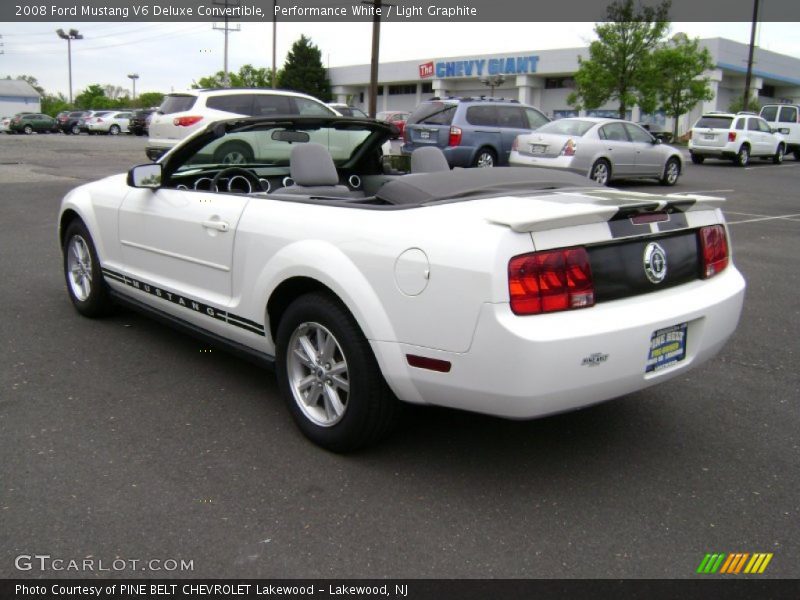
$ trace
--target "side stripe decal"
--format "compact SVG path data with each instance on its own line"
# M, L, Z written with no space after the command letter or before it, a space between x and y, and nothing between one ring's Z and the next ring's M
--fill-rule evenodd
M246 330L261 336L265 336L264 326L256 322L201 302L127 276L121 273L102 267L104 277L124 284L132 288L149 294L226 323Z

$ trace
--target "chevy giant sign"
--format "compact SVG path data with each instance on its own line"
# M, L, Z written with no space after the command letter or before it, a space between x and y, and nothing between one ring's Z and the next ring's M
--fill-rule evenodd
M419 65L419 72L420 78L427 78L434 77L438 78L461 77L482 77L486 75L515 75L535 73L539 57L535 55L500 58L478 59L451 61L432 61Z

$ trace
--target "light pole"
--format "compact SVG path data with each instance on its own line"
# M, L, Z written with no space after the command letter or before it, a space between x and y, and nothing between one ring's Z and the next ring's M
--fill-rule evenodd
M69 94L70 104L73 104L72 83L71 53L71 41L83 39L83 36L75 29L70 29L68 33L65 33L63 29L58 29L56 32L61 39L67 40L68 44L68 61L69 83Z
M505 76L501 74L497 75L493 75L489 77L484 78L480 80L481 83L491 88L491 97L493 97L495 88L501 86L505 81Z
M132 73L127 75L128 78L132 80L133 92L133 100L135 103L136 97L136 81L139 77L140 76L136 73Z

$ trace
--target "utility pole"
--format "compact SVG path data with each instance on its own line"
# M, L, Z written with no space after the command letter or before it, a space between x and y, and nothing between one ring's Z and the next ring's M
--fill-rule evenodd
M69 84L69 96L70 104L74 103L73 102L72 75L71 58L71 41L83 39L83 35L79 34L78 30L74 29L70 29L66 34L62 28L55 31L61 39L65 39L68 43L68 62Z
M228 49L229 45L228 40L228 35L231 31L236 32L240 31L241 27L238 23L234 27L229 25L230 18L226 14L222 27L215 23L212 29L223 31L224 35L224 87L230 87L230 82L228 64ZM240 6L240 0L214 0L213 4L225 7L226 9L230 7L236 7Z
M750 42L744 92L743 101L743 110L748 110L750 103L750 91L754 53L755 40L758 17L758 12L759 0L754 0Z
M272 43L272 88L277 89L277 79L276 56L276 47L277 25L277 16L276 12L277 4L277 0L273 0L273 4Z
M133 90L133 97L132 99L135 103L136 97L136 81L139 77L140 76L136 73L131 73L126 76L132 80Z
M370 76L368 113L371 118L375 118L377 109L378 66L379 62L380 36L380 26L382 7L391 5L387 4L383 4L382 0L362 0L362 3L374 6L373 19L372 46Z

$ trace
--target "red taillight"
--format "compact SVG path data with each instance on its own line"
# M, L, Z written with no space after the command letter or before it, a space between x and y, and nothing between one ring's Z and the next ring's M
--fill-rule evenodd
M731 131L729 132L728 133L728 141L731 142L735 142L736 140L736 132Z
M512 311L516 314L523 315L590 307L594 305L594 288L589 257L585 247L570 248L538 252L517 256L510 260L508 268L510 303Z
M449 135L448 146L456 146L460 145L462 137L462 131L459 127L451 126L449 131Z
M568 139L561 151L561 156L574 156L576 149L576 144L572 139Z
M176 126L182 126L186 127L191 126L197 123L204 118L201 116L183 116L181 117L177 117L173 119L173 124Z
M729 260L729 255L728 246L725 229L722 225L715 225L701 228L698 233L699 242L701 253L701 277L705 279L712 277L722 271L727 267Z

